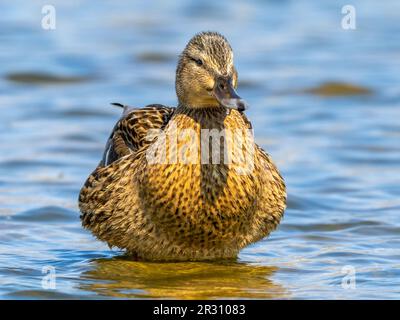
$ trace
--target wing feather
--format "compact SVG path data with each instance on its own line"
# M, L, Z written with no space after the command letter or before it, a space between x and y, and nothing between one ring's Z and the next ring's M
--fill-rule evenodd
M122 116L118 121L114 127L107 142L103 157L100 163L101 166L106 166L125 156L136 152L141 148L151 142L146 139L150 129L163 129L170 119L175 109L173 108L158 104L149 105L143 108L133 108L125 105L113 103L113 105L121 106L124 110Z

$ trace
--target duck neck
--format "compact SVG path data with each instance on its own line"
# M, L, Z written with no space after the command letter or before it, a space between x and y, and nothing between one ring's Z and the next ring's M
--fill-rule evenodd
M190 107L185 105L179 104L175 112L175 116L178 117L185 116L190 118L194 121L199 124L201 129L206 129L223 128L225 119L229 115L231 110L221 106L217 107L213 106L207 107Z

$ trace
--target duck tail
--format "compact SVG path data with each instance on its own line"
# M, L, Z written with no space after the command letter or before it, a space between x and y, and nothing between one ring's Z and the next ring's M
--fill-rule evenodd
M120 103L111 103L111 105L120 107L124 109L128 107L127 106Z
M123 115L124 115L129 112L129 111L131 108L129 106L121 104L122 103L111 103L111 105L119 107L123 109Z

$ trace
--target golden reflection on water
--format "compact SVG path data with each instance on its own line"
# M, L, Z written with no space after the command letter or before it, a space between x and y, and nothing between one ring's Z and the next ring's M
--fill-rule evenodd
M81 289L91 291L105 297L130 298L198 299L213 299L256 298L260 299L283 298L288 297L288 292L280 285L273 282L270 278L278 268L274 267L264 266L233 262L193 262L163 263L131 261L125 258L99 259L92 262L93 268L82 275L84 279L97 281L93 283L87 281Z

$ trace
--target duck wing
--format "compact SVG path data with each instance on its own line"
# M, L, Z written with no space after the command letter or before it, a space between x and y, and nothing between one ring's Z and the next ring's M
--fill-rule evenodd
M107 142L100 166L106 166L126 155L134 153L141 148L151 142L147 135L150 129L163 129L170 119L176 108L169 107L159 104L155 104L149 105L143 108L135 108L120 104L116 104L112 104L123 108L123 114L114 127Z

